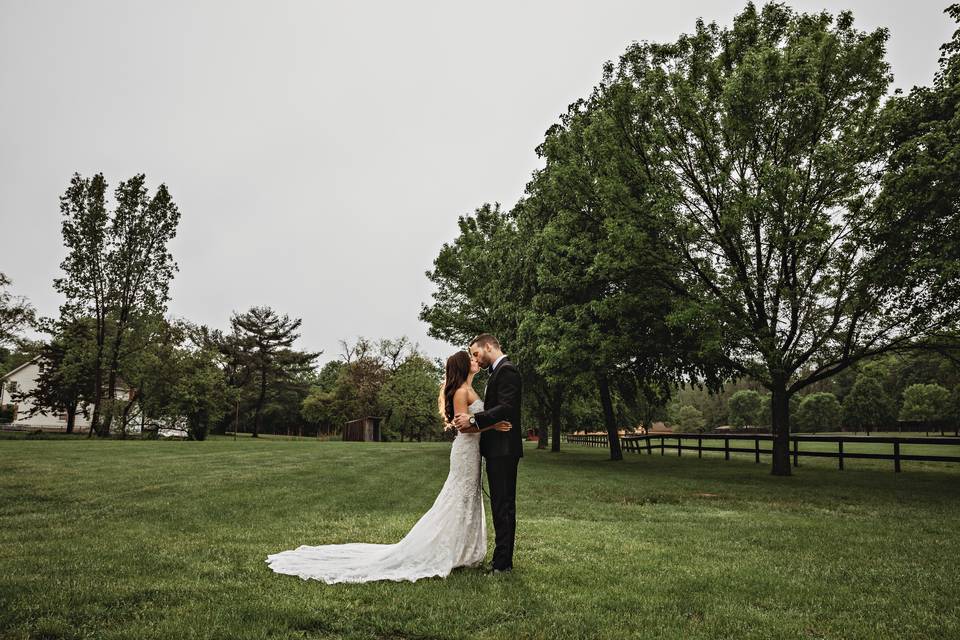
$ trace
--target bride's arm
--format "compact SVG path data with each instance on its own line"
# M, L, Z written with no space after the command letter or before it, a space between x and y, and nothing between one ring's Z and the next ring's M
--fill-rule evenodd
M469 413L469 408L470 404L469 397L469 391L464 387L456 392L454 396L454 415L462 413ZM509 431L512 425L506 421L500 421L496 423L482 428L475 426L459 430L464 433L476 433L494 429L501 431Z
M468 413L469 401L469 393L466 387L462 387L456 391L453 398L454 412L455 416L462 413ZM476 427L468 427L470 428L461 429L460 432L465 433L475 433L481 431Z

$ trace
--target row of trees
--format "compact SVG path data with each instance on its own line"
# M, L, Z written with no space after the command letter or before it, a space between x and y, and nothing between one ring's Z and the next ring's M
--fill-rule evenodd
M951 391L940 385L920 383L908 386L904 391L900 409L896 410L873 380L866 378L866 384L858 384L852 393L841 401L831 392L814 392L795 399L790 408L796 431L809 432L838 431L842 428L856 432L896 428L897 422L919 422L950 429L957 433L960 429L960 385ZM728 403L731 426L769 425L771 420L769 398L753 390L742 390L733 395ZM704 413L691 404L671 406L670 416L675 432L703 432L708 426Z
M610 439L611 459L619 459L617 402L636 414L651 414L677 386L692 385L716 392L731 378L749 379L768 391L774 437L772 474L789 475L790 402L793 397L869 358L916 349L955 350L960 307L960 182L960 118L960 32L942 48L941 66L932 86L889 96L890 72L884 57L888 30L856 30L851 12L801 14L778 2L757 8L750 2L729 27L697 21L695 32L668 44L635 43L615 62L605 64L601 81L588 96L572 104L536 150L546 164L529 181L524 197L508 212L489 204L460 219L460 236L442 248L428 276L438 287L433 300L421 313L435 337L458 342L483 329L498 334L527 377L535 413L553 425L555 448L564 406L575 396L596 394ZM960 21L960 5L947 10Z
M942 428L956 431L960 425L960 363L935 353L916 351L906 354L891 354L867 360L820 384L812 386L808 393L791 397L791 414L799 431L849 430L854 431L896 430L898 421L938 423ZM737 426L769 426L771 422L769 395L755 384L728 384L723 393L712 396L695 390L679 390L668 406L668 418L674 428L685 431L709 430L724 425Z
M335 432L347 420L368 416L379 416L385 418L380 434L386 439L412 440L437 439L443 437L443 425L437 406L438 391L442 375L440 363L427 358L405 336L398 339L382 339L378 343L362 337L352 344L342 340L342 358L326 363L310 393L303 403L302 416L325 433Z
M10 293L10 280L0 273L0 369L5 371L38 355L40 372L35 389L14 391L6 396L16 402L31 399L32 412L66 416L66 432L73 433L78 414L92 421L89 436L126 435L132 430L184 429L195 439L204 439L209 431L249 430L254 438L262 432L337 432L346 420L369 415L386 416L385 436L422 439L440 437L443 428L435 405L441 370L405 338L374 343L362 338L352 345L343 342L344 354L318 371L315 363L320 354L295 348L302 321L259 306L231 316L227 331L165 317L170 284L177 268L167 247L178 226L179 212L164 184L150 194L143 174L120 183L109 206L106 180L99 174L89 179L75 174L61 199L62 229L67 255L62 264L63 274L53 282L65 299L58 318L39 318L25 298ZM29 326L48 334L45 340L28 341L20 335Z
M435 405L441 376L439 365L423 356L407 338L380 341L377 345L362 337L353 346L343 341L344 353L318 370L313 363L320 354L294 349L301 320L279 315L268 307L253 307L248 312L232 314L227 332L156 316L133 323L118 362L118 380L133 393L108 400L102 392L101 406L110 405L115 414L111 429L91 429L90 434L126 436L133 428L183 428L193 439L204 439L210 431L224 433L240 428L255 437L262 433L337 434L346 420L369 415L385 416L383 434L386 439L437 439L444 431ZM92 317L69 323L59 322L49 340L24 343L14 354L18 362L40 355L40 375L34 390L12 394L15 401L32 400L33 412L67 415L66 432L73 433L77 415L92 418L95 395L97 341Z

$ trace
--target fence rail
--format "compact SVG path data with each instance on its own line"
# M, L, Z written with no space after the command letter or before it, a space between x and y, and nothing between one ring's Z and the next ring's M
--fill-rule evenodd
M960 447L960 438L950 437L849 436L805 435L790 435L790 454L794 467L799 466L799 457L837 458L839 470L843 470L845 458L893 460L895 472L901 472L901 461L960 462L960 455L936 455L906 454L901 452L901 446L907 444L917 444L950 447ZM729 461L731 453L749 453L754 455L756 464L760 462L761 455L771 455L774 436L770 434L653 434L619 436L622 451L652 455L654 449L659 449L662 456L668 451L676 450L678 456L682 456L683 451L696 451L700 458L705 451L724 452L724 458ZM609 447L607 435L579 435L565 434L567 443L596 447ZM892 453L844 452L844 443L855 444L892 444ZM806 442L837 442L837 451L801 450L800 444ZM723 446L711 446L711 441L722 441ZM770 447L762 447L760 442L771 442ZM746 441L754 446L737 446ZM951 452L960 450L944 449ZM693 441L697 444L684 444Z

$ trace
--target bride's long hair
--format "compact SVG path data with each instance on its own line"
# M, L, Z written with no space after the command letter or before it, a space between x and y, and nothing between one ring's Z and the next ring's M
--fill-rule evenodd
M466 351L458 351L449 357L446 362L445 376L440 388L438 399L438 409L445 421L450 421L453 417L453 397L455 393L468 379L471 367L471 359Z

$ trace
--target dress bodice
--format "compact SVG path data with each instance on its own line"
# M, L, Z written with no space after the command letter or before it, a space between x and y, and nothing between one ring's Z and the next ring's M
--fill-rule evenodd
M474 439L479 440L481 434L478 432L458 432L455 436L455 440L472 440ZM483 400L479 398L468 406L467 410L470 415L474 415L478 412L483 410L484 406Z

